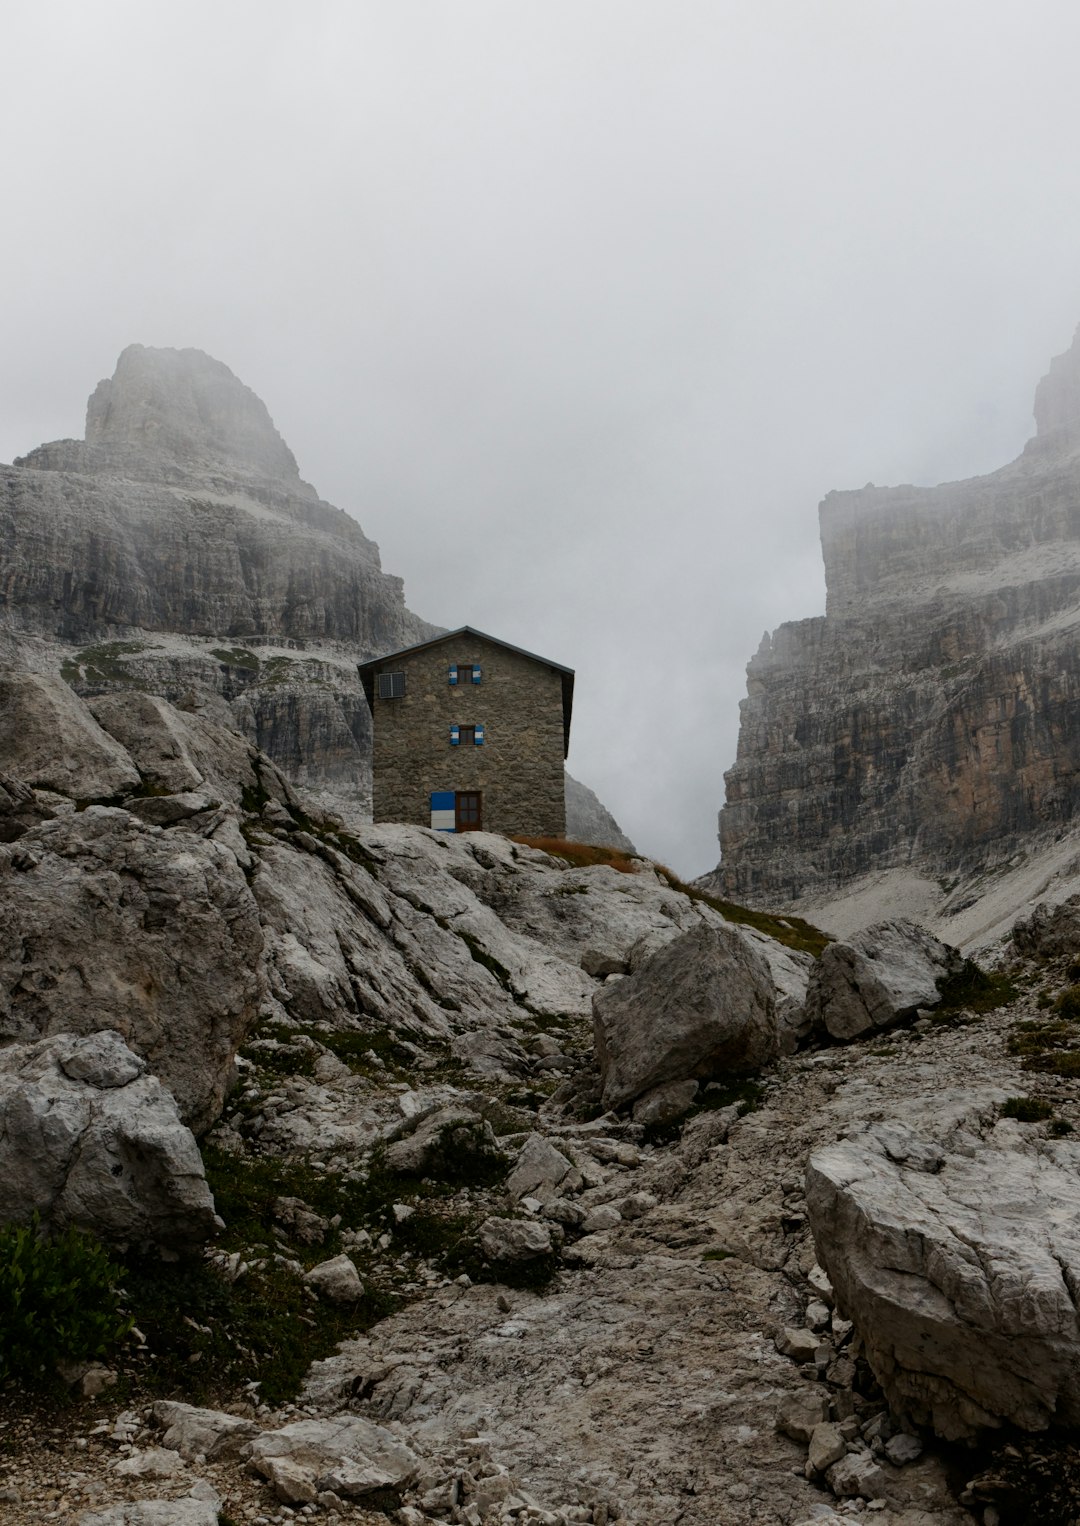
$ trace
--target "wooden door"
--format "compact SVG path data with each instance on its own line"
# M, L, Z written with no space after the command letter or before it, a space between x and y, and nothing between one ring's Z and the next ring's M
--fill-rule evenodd
M462 832L482 829L482 793L477 790L467 792L455 792L455 831Z

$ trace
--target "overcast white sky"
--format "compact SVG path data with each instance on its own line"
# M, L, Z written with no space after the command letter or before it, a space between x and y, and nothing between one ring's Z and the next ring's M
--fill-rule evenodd
M723 770L733 762L745 666L765 629L824 609L815 507L830 488L964 477L1010 460L1030 433L1033 386L1080 321L1080 6L1069 0L202 0L4 0L0 273L0 461L48 439L82 434L86 396L129 342L204 348L261 395L309 481L360 520L420 615L448 626L470 623L578 669L570 768L598 792L639 845L689 876L714 866Z

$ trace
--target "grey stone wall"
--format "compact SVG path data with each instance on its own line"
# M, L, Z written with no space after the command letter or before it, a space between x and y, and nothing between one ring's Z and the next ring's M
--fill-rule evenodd
M451 639L417 653L390 661L376 669L374 702L373 819L430 826L430 796L433 791L482 791L483 828L505 834L565 835L564 749L561 675L558 670L487 641L471 636ZM389 700L378 698L378 672L403 671L407 688L404 698ZM450 745L450 725L483 725L484 745ZM447 670L451 663L482 665L482 683L473 685L462 669L458 686L450 687Z

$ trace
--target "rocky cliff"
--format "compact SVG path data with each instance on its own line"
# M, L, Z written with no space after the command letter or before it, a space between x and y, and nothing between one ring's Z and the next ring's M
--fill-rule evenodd
M377 547L350 515L322 500L301 475L262 401L223 364L199 351L131 346L122 352L113 377L99 382L87 404L85 440L53 441L0 468L0 659L62 675L85 697L133 689L151 693L238 730L272 758L307 795L356 825L370 814L370 714L356 673L358 662L436 633L405 607L402 580L382 571ZM580 789L568 802L574 835L626 843L595 798Z
M913 928L891 923L857 945L824 948L811 929L690 894L659 866L588 848L552 856L488 833L444 838L418 827L370 824L355 835L308 811L273 763L230 730L150 695L112 694L84 703L57 676L21 673L0 686L0 1213L0 1219L89 1228L113 1249L126 1322L104 1351L69 1353L64 1379L93 1400L52 1410L47 1448L23 1387L38 1370L11 1358L20 1305L0 1288L0 1422L5 1438L0 1501L12 1526L66 1514L81 1526L200 1526L309 1517L411 1526L815 1526L866 1509L881 1526L962 1526L976 1498L1006 1526L1016 1491L1046 1523L1077 1519L1070 1443L1045 1425L1080 1427L1080 1345L1073 1301L1080 1265L1075 1037L1062 1031L1080 901L1065 919L1040 912L1025 929L1022 991L981 976ZM937 1440L993 1434L1007 1421L999 1471L973 1478ZM961 974L984 1019L945 1003L936 973Z
M1036 435L1016 461L987 476L931 488L904 486L829 493L819 509L828 598L824 616L784 625L765 638L749 666L736 763L726 776L726 803L720 815L721 864L715 878L726 893L773 903L828 895L871 872L909 867L928 880L966 880L1070 829L1080 805L1080 647L1080 330L1071 350L1054 360L1035 397Z

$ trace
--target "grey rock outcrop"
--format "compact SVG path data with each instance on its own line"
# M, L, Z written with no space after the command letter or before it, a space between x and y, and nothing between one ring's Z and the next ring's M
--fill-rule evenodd
M258 958L264 945L257 906L234 853L217 842L186 834L179 841L118 808L96 806L42 824L0 849L0 921L6 934L0 947L0 1037L25 1042L53 1034L116 1029L174 1095L184 1120L201 1130L217 1116L231 1073L234 1054L255 1021L261 989Z
M1036 395L1037 434L1016 461L985 477L933 487L873 487L828 495L819 509L827 594L825 615L783 625L765 638L749 665L736 763L726 776L726 802L720 815L721 864L712 882L735 899L773 905L832 891L869 872L903 867L951 879L1006 862L1035 836L1053 836L1080 811L1080 735L1074 698L1080 685L1080 655L1074 635L1080 615L1080 555L1075 508L1080 480L1080 333L1067 354L1054 360Z
M824 1027L834 1038L851 1039L891 1026L921 1009L932 1009L941 1003L940 982L960 972L965 962L962 955L913 922L899 920L880 923L853 936L849 941L828 944L810 975L805 1012L810 1027Z
M581 842L617 848L629 853L636 853L634 845L593 791L567 773L566 778L566 829L568 838Z
M122 353L113 378L99 385L88 405L86 440L43 445L0 473L0 518L9 555L4 608L13 628L87 643L139 630L239 638L276 635L301 640L344 639L374 653L420 638L427 628L404 610L400 581L382 574L376 547L347 515L324 502L300 479L293 456L274 429L263 403L222 364L198 351L130 347Z
M856 1322L867 1357L895 1413L948 1439L967 1438L1007 1423L1029 1430L1080 1426L1080 1336L1076 1315L1076 1290L1080 1285L1080 1145L1026 1137L1017 1124L996 1121L994 1104L1003 1094L975 1091L966 1100L967 1111L950 1120L943 1109L934 1128L934 1101L901 1109L895 1122L872 1125L859 1135L813 1152L807 1169L806 1202L821 1262L832 1280L840 1308Z
M1041 959L1053 959L1080 955L1080 895L1074 895L1056 906L1043 902L1035 907L1028 917L1017 922L1012 929L1012 940L1017 952L1024 956Z
M171 1251L188 1250L216 1232L217 1223L199 1152L191 1132L181 1123L173 1098L115 1032L98 1032L85 1037L63 1034L28 1045L16 1044L0 1050L0 1222L24 1222L36 1211L45 1225L59 1230L74 1225L116 1244L159 1247Z
M319 1492L330 1491L345 1499L358 1499L378 1491L403 1489L415 1475L421 1459L388 1430L358 1416L344 1415L332 1420L303 1420L260 1435L250 1445L250 1467L270 1482L280 1500L300 1504L313 1502Z
M96 723L93 717L61 678L8 668L0 668L0 768L27 783L80 801L115 797L140 786L139 773L122 747Z
M15 841L33 827L53 818L55 812L39 798L31 786L0 771L0 842L10 842Z
M721 1073L743 1074L760 1068L777 1056L779 1046L774 985L764 959L743 936L731 928L702 926L673 939L633 974L598 992L593 1000L595 1047L601 1070L605 1106L617 1107L666 1082Z

